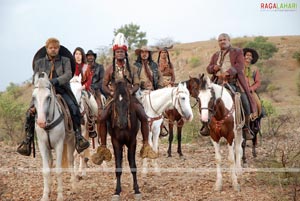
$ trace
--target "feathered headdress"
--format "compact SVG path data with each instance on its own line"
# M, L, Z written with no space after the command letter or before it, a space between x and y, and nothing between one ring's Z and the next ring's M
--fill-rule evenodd
M114 51L121 48L122 49L126 51L128 50L128 42L123 33L119 33L115 36L113 44L113 51Z

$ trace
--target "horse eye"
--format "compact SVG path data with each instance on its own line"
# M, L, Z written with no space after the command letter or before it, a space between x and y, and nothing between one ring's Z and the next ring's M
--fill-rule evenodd
M183 100L185 100L185 97L180 98Z

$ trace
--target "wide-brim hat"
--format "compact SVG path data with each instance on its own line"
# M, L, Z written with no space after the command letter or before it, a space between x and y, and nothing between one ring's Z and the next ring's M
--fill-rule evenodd
M72 73L72 77L74 75L75 71L75 61L73 56L71 52L65 47L61 45L60 44L59 55L62 56L66 57L70 59ZM38 50L34 56L32 64L33 70L34 68L34 64L36 60L37 62L37 60L45 57L47 53L46 48L44 45L43 47L42 47Z
M96 58L95 59L97 58L97 54L92 51L93 50L88 50L88 53L87 51L86 56L91 55L92 55Z
M245 56L247 52L251 52L252 56L252 59L251 64L255 64L259 58L259 56L256 50L255 50L251 48L244 48L243 50L244 56Z
M147 46L142 46L142 47L135 50L135 54L138 55L140 55L141 51L147 51L151 53L153 51L152 48L151 48Z

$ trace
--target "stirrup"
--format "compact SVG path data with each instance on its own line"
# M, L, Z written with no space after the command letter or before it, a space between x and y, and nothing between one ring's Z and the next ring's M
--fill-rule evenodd
M24 141L18 146L17 151L19 154L26 156L30 156L31 154L31 148L32 150L31 145L31 140L27 141L29 142L25 141Z
M97 132L95 131L90 131L89 133L89 137L92 138L96 138L97 136Z

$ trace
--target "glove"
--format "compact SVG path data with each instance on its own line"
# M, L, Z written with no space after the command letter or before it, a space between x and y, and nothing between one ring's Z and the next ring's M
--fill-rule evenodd
M58 80L56 79L58 78L54 78L50 80L51 84L54 86L58 86L59 84Z

